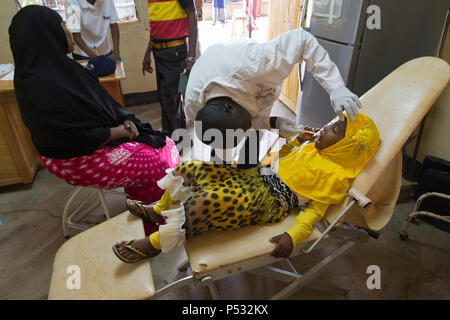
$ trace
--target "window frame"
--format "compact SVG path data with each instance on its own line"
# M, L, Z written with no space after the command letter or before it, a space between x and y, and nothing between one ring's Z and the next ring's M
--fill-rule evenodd
M65 21L65 14L62 16L60 11L64 12L65 8L64 9L64 4L61 5L61 0L54 0L51 2L55 2L59 5L55 8L50 6L46 2L49 0L15 0L18 8L19 10L23 7L22 2L25 1L29 1L38 2L35 4L45 6L49 8L58 12L62 17ZM129 3L133 2L134 3L135 11L135 19L129 20L120 20L119 19L118 24L129 24L142 22L142 19L140 18L139 1L140 0L130 0ZM115 5L116 11L119 15L117 7L117 2L121 0L113 0ZM27 4L30 5L32 4Z

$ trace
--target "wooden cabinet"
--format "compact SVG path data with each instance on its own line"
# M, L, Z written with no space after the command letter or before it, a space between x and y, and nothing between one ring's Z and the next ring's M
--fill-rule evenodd
M304 0L273 0L269 2L269 21L268 40L275 38L281 34L300 27L302 11ZM284 80L280 96L280 100L289 107L295 114L297 110L297 102L299 87L299 78L298 65L296 65L289 77Z
M116 65L116 69L115 74L108 76L99 78L99 81L101 84L116 101L124 107L125 107L125 104L121 85L120 81L126 79L125 74L123 62L121 62Z
M23 123L21 117L17 104L14 91L0 90L0 186L22 183L31 183L33 179L40 162L37 151L34 146L31 140L30 133Z

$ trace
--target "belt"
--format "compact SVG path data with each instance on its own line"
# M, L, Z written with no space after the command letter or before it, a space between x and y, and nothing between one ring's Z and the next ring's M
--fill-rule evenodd
M182 39L184 40L176 40L164 42L153 42L152 40L152 47L156 49L161 49L173 47L182 45L186 43L186 39Z

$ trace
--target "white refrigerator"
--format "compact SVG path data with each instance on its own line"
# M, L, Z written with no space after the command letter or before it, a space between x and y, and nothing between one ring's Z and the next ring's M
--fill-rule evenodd
M306 7L306 18L305 28L318 39L319 43L327 50L332 61L335 62L348 88L356 94L361 96L401 64L420 56L434 56L439 45L447 19L450 0L308 0ZM300 85L297 112L297 123L317 127L321 127L335 117L327 92L320 85L308 71L300 66ZM367 19L374 15L373 7L379 12L379 29L373 29L374 24L367 25ZM374 16L369 20L374 23Z

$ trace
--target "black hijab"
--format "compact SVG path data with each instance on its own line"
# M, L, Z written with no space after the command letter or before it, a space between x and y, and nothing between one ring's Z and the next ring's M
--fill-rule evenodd
M61 25L62 19L58 13L46 7L30 5L23 8L15 15L9 28L10 44L15 64L14 84L17 99L23 121L30 131L34 143L40 155L52 158L70 158L90 154L100 147L110 137L110 128L120 125L126 120L132 121L139 130L139 136L135 141L144 143L154 148L162 148L165 144L165 133L153 131L150 125L141 123L135 116L119 105L89 72L66 55L68 49L66 37ZM115 146L130 140L126 139L110 142L107 146Z

